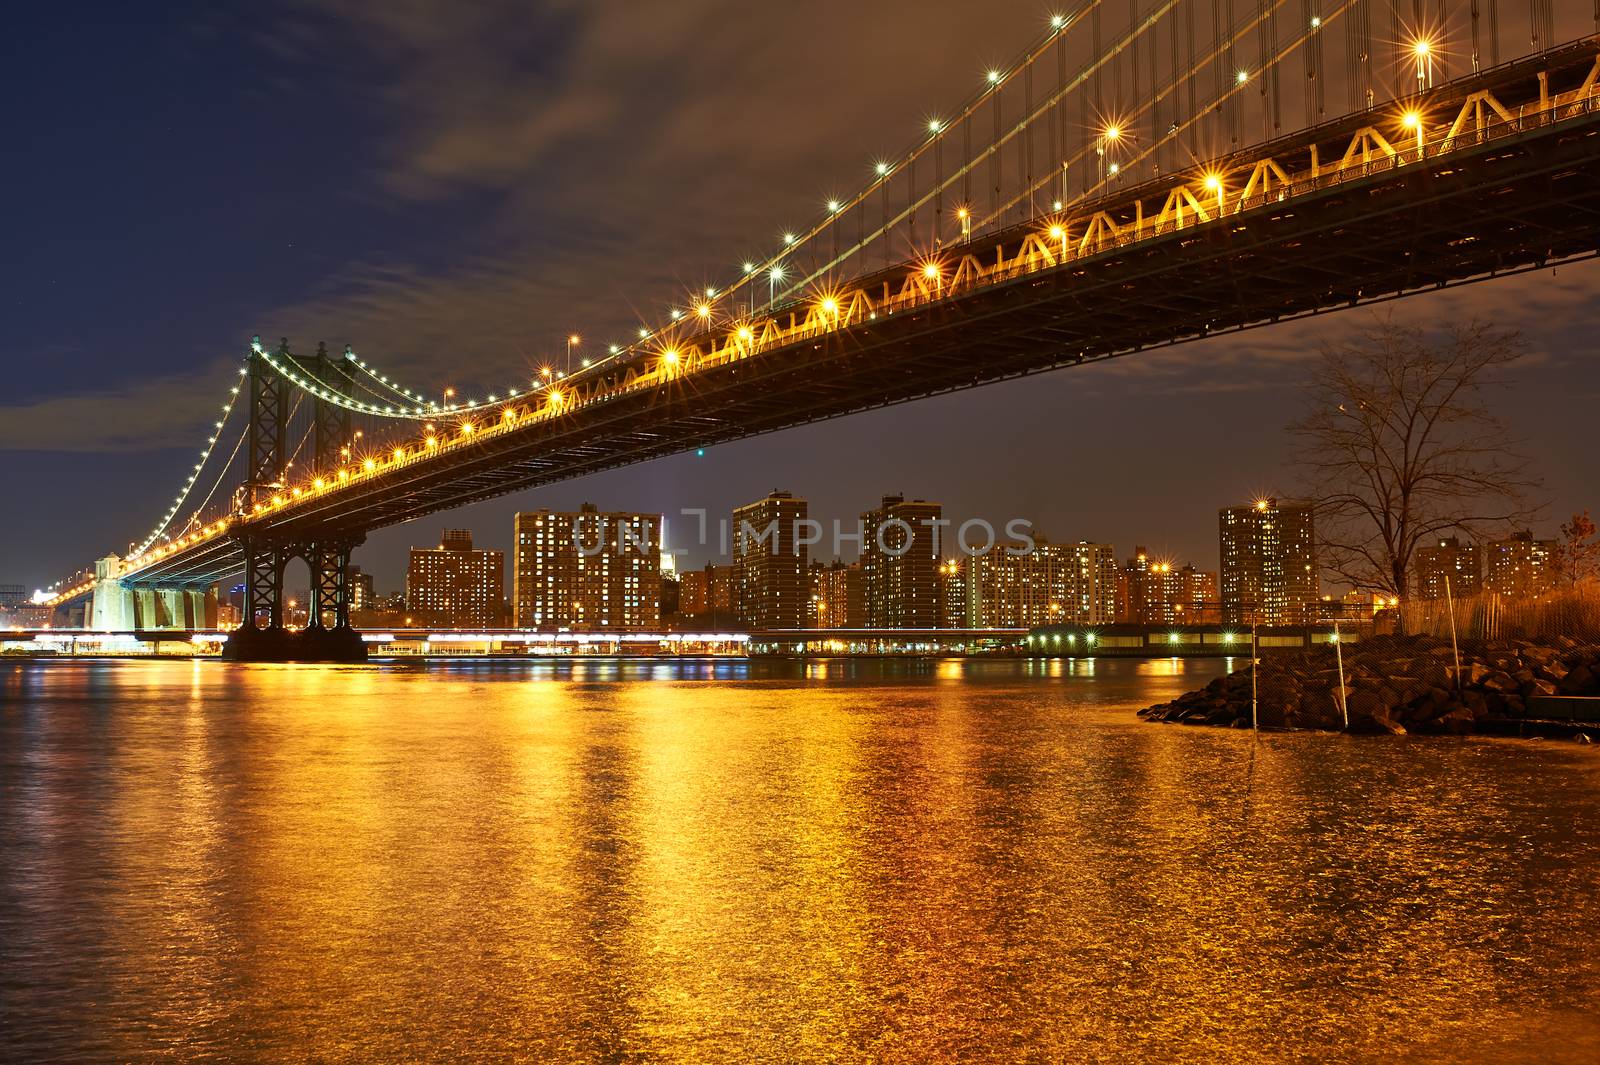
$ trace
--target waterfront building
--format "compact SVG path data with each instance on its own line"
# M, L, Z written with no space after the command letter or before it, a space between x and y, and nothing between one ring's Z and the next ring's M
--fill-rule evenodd
M938 628L942 612L938 526L934 524L942 519L942 506L936 503L890 495L883 497L878 507L861 514L863 542L861 560L868 628Z
M942 564L940 569L941 591L941 614L939 627L955 629L968 627L967 619L968 605L968 573L965 559L950 559Z
M360 610L364 611L373 609L376 599L372 574L366 573L358 566L352 564L348 570L349 608L352 612Z
M1223 623L1231 624L1297 625L1315 618L1318 609L1319 577L1316 564L1313 507L1309 502L1293 502L1267 498L1248 505L1221 508L1219 512L1220 586Z
M1448 577L1450 595L1457 598L1477 595L1483 588L1482 560L1483 552L1480 546L1469 543L1462 543L1458 537L1451 536L1417 548L1414 569L1415 595L1422 600L1441 600L1446 598L1445 582Z
M786 491L774 491L764 498L736 508L732 514L734 589L738 615L747 626L760 630L800 628L805 625L810 599L808 545L800 542L798 525L807 519L807 502Z
M0 609L10 610L30 600L29 593L24 585L7 583L8 584L0 584Z
M819 562L812 565L812 606L808 620L810 627L835 629L846 628L860 628L865 626L865 592L861 564L836 561L826 567Z
M1018 628L1052 624L1108 624L1115 620L1118 580L1113 545L1080 541L1073 543L1052 543L1036 532L1032 550L1016 555L1000 547L964 558L966 605L964 628Z
M1190 564L1179 567L1170 562L1155 560L1143 546L1139 546L1118 572L1116 620L1121 623L1152 625L1179 623L1199 624L1220 622L1221 616L1216 574L1197 570Z
M702 619L715 625L732 625L734 618L733 602L734 572L732 566L717 566L709 563L702 569L684 571L679 578L679 617L686 619Z
M1218 585L1218 574L1213 571L1198 570L1186 563L1178 572L1179 599L1176 605L1177 620L1189 624L1221 624L1222 616Z
M516 627L525 629L588 631L646 631L660 627L661 518L656 514L629 512L600 512L594 504L584 503L578 512L539 511L514 515L513 605Z
M504 555L500 551L474 548L470 530L446 529L437 548L411 548L409 555L406 588L406 600L416 623L436 627L477 628L494 626L501 618L504 598Z
M1553 583L1553 559L1558 546L1555 540L1535 540L1530 530L1523 530L1507 538L1485 544L1483 548L1482 590L1510 598L1535 598L1549 591Z

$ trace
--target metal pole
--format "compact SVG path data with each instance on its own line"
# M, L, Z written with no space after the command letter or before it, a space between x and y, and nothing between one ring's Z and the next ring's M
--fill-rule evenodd
M1258 731L1258 693L1257 678L1259 658L1259 651L1257 631L1257 625L1252 622L1252 658L1251 681L1251 713L1252 729Z
M1454 613L1452 589L1449 574L1444 574L1444 580L1452 643L1452 648L1455 671L1455 679L1458 693L1461 689L1461 666Z
M1340 703L1345 731L1348 731L1350 725L1348 712L1346 684L1342 661L1342 642L1340 638L1339 623L1336 617L1334 623L1333 641L1336 649L1336 658L1339 680Z

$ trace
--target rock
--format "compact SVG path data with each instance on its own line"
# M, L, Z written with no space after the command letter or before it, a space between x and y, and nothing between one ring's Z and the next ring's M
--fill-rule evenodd
M1517 690L1518 686L1511 676L1502 670L1497 669L1486 675L1482 682L1482 686L1489 690L1502 693L1509 693Z
M1467 735L1475 732L1475 720L1471 711L1464 708L1456 708L1441 715L1437 720L1436 724L1452 735Z

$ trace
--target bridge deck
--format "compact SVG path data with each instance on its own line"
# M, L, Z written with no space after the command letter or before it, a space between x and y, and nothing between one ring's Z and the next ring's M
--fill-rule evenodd
M1594 255L1600 247L1600 94L1541 111L1536 72L1550 71L1550 92L1570 92L1596 61L1592 41L1447 85L1427 99L1431 115L1449 115L1486 88L1509 110L1537 112L1480 137L1460 136L1419 156L1404 150L1368 165L1331 167L1365 124L1382 120L1396 142L1396 113L1352 117L1264 145L1216 164L1230 175L1271 159L1293 178L1280 192L1230 206L1218 217L1162 228L1145 213L1184 177L1152 182L1072 212L1076 220L1104 213L1112 237L1093 241L1085 229L1081 253L1063 256L907 303L883 302L884 313L862 316L733 359L702 361L675 375L597 378L571 410L477 436L236 522L228 531L148 560L129 576L138 583L211 581L239 572L241 533L289 541L350 535L555 481L877 407L1260 325ZM941 261L1003 259L1041 231L1045 221L940 250ZM914 263L847 283L841 296L899 284Z

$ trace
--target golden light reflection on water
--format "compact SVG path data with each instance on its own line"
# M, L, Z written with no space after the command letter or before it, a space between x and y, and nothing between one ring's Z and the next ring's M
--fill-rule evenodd
M1548 744L1267 735L1139 724L1126 711L1201 683L1216 666L1193 662L1062 659L1035 662L579 663L336 668L144 662L1 665L0 970L8 1006L0 1057L439 1060L484 1053L539 1059L924 1060L950 1058L1273 1060L1306 1057L1490 1060L1538 1049L1544 1060L1594 1060L1600 1035L1587 1007L1600 986L1592 951L1600 861L1600 758Z

